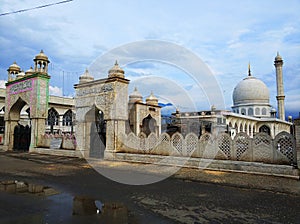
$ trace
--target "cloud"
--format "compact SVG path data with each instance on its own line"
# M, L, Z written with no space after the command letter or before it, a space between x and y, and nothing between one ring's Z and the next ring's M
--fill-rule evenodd
M63 94L62 93L62 89L56 86L49 86L49 91L50 95L58 96L62 96Z
M120 6L120 1L107 1L101 2L94 0L88 1L73 1L67 4L0 17L0 30L6 31L0 33L0 79L6 79L6 69L15 59L24 71L33 64L32 58L42 49L48 55L51 62L50 66L51 86L62 89L66 95L70 95L74 92L73 84L78 82L78 77L98 56L102 56L109 50L128 43L150 39L170 41L190 50L202 59L208 66L217 80L224 95L227 109L232 104L231 95L236 84L247 75L247 63L251 62L253 75L265 82L270 89L272 99L275 104L276 87L273 60L278 50L284 58L284 69L291 69L295 72L286 72L284 76L285 80L296 80L292 82L285 82L286 98L286 104L288 108L297 107L297 98L293 97L299 90L299 80L295 78L299 73L300 47L299 36L300 30L299 1L292 0L287 3L279 0L275 5L273 0L257 1L240 1L230 0L222 2L191 0L188 5L182 1L175 1L168 0L160 2L134 0ZM160 76L178 84L197 100L199 94L194 82L184 72L195 73L190 71L177 71L181 68L174 69L156 65L151 69L151 62L144 66L139 63L125 66L126 76L134 81L149 76ZM33 7L39 4L29 0L2 0L0 12L4 12ZM103 70L96 69L100 76L107 77L107 73L117 58L120 64L124 64L123 58L116 54L111 56L107 61L103 62L106 66ZM145 46L129 53L140 55L156 46ZM174 55L174 51L168 50L162 53L157 45L153 52L159 52L160 56ZM158 83L152 83L153 87L147 86L148 90L160 88L173 90ZM186 59L184 52L179 52L177 59L178 64ZM207 80L203 80L204 85L211 85Z

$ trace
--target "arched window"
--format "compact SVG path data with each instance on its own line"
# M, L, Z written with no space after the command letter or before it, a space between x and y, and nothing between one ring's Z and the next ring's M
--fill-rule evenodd
M263 108L262 111L262 115L266 115L267 114L266 109L267 108Z
M263 132L268 134L269 136L270 134L270 128L266 125L264 125L259 128L259 132Z
M241 114L244 115L246 115L246 109L244 108L241 109Z
M148 136L149 134L153 132L154 134L156 131L156 120L149 114L148 116L143 119L142 124L142 128L141 128L143 133L144 133Z
M63 124L61 125L66 126L72 126L73 121L72 117L73 119L73 112L69 109L63 116Z
M249 108L248 110L248 114L249 116L253 116L253 108Z
M52 107L52 108L48 110L48 114L47 125L53 126L54 125L58 125L59 123L59 115L57 111Z
M256 108L255 111L255 115L260 115L260 108Z

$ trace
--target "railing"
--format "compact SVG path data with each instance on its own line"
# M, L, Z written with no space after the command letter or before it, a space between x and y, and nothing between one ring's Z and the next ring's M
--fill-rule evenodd
M161 155L170 156L168 155L177 156L194 157L201 158L223 160L243 161L254 162L259 162L277 164L283 164L297 166L297 159L295 141L294 136L286 132L281 132L273 139L265 133L258 133L252 139L245 133L238 133L232 140L229 134L225 133L220 133L216 136L206 133L199 138L193 133L188 133L185 137L179 133L175 133L170 137L166 132L157 137L153 132L148 137L143 133L138 136L132 133L120 137L117 152Z

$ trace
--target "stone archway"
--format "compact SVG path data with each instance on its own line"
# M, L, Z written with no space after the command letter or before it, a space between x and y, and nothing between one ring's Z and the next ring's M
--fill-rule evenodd
M28 124L24 124L24 121L20 123L21 112L23 108L27 105L28 107L28 105L22 98L18 98L18 99L15 103L11 108L10 113L10 118L12 122L11 129L13 129L13 135L11 136L11 140L13 143L13 150L16 151L29 151L29 149L31 138L31 130L30 113L30 109L29 107L26 111L28 115L28 117L29 123L25 121Z
M92 131L95 135L102 136L102 142L105 142L104 159L105 158L112 158L121 144L120 139L126 132L126 128L125 125L128 120L128 88L129 80L125 79L124 72L117 63L108 71L108 78L96 80L86 71L79 79L79 83L74 85L76 92L75 102L76 108L76 130L77 150L80 150L84 157L89 157L90 152L93 152L90 148L91 147L90 136ZM101 119L96 122L96 118L95 114L97 110L103 112L103 127L99 132L99 127ZM102 130L105 129L105 133L102 133ZM92 109L90 105L94 105ZM91 125L95 122L94 126ZM104 136L105 134L105 141L104 140Z

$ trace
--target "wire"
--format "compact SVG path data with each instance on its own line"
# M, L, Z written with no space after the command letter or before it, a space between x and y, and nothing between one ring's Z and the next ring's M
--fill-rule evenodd
M39 9L55 5L67 3L72 1L74 0L64 0L66 1L55 2L57 3L52 3L48 4L35 7L31 8L23 9L15 11L3 13L0 14L0 16L3 16L13 14L20 13L33 10Z

